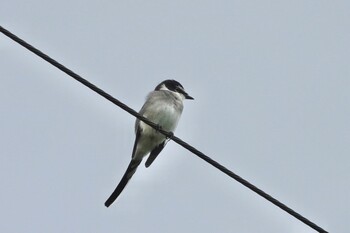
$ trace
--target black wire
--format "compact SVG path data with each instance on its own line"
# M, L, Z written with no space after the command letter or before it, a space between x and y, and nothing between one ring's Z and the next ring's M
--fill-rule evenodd
M137 112L94 85L86 80L63 65L59 63L47 55L42 52L21 39L7 30L0 26L0 31L7 36L40 57L67 74L76 80L102 96L115 104L132 115L141 120L180 145L193 153L210 164L253 191L272 203L296 218L312 228L319 232L326 233L328 232L317 225L293 210L279 201L236 174L225 167L204 154L198 150L174 135L170 132L162 130L160 126L148 120Z

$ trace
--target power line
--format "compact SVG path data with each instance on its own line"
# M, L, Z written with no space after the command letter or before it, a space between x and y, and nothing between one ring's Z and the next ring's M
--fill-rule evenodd
M161 127L144 117L137 112L91 83L86 80L74 72L26 42L2 27L0 25L0 31L7 36L43 59L67 74L76 80L102 96L113 103L137 118L141 120L167 137L193 153L210 164L245 186L264 198L288 213L315 230L322 233L327 233L327 231L323 229L284 204L279 201L244 179L204 154L195 148L174 135L173 133L162 130Z

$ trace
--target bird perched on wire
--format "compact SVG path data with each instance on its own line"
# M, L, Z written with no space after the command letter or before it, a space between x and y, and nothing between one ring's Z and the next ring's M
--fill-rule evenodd
M159 126L164 130L169 132L173 132L177 125L183 110L183 99L193 99L184 89L180 83L174 80L165 80L156 86L155 90L148 95L144 104L139 113L146 118ZM150 153L149 157L146 161L145 166L149 167L165 146L167 139L165 136L145 123L137 119L135 123L135 132L136 136L132 153L132 157L128 167L119 184L105 203L105 206L108 207L116 200L131 178L144 157Z

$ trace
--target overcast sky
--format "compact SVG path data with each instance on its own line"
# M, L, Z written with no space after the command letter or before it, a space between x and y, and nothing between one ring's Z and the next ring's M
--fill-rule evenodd
M177 79L196 100L186 101L183 114L175 134L328 231L343 233L350 230L350 125L349 121L350 85L350 1L303 1L209 1L205 0L147 1L84 1L4 0L0 9L0 25L6 28L136 110L140 109L147 94L160 82L166 79ZM86 233L107 232L170 232L232 233L269 232L306 233L315 231L211 166L175 143L171 141L148 170L142 164L118 200L108 209L103 204L118 183L129 163L134 139L134 118L130 115L6 37L0 33L0 186L0 232L12 233L27 232L43 233L82 232Z

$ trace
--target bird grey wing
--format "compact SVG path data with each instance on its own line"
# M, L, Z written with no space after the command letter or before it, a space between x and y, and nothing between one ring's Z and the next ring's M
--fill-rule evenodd
M166 141L165 139L164 141L152 150L148 158L145 163L145 167L148 168L153 162L159 154L163 149L165 147Z
M142 129L141 128L136 126L136 135L134 144L132 154L132 158L134 157L136 150L137 145L141 134Z
M116 200L127 184L136 171L137 169L137 168L141 162L141 160L134 160L132 159L126 171L121 180L116 188L107 200L106 199L105 206L108 207Z
M139 114L147 118L149 118L149 113L146 112L147 109L152 105L154 105L154 101L152 101L153 97L149 95L146 100L146 101L139 112ZM136 137L139 132L140 130L140 122L142 121L137 118L135 122L135 131ZM136 141L138 140L135 140L135 143L134 148L135 150Z

